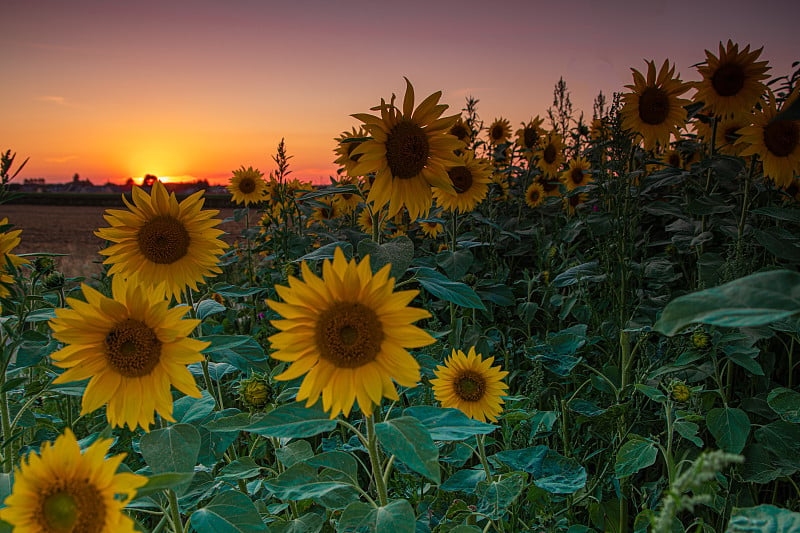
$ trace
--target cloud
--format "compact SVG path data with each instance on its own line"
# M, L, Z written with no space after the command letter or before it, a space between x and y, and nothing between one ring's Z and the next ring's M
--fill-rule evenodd
M78 159L78 155L65 155L67 156L55 157L45 158L45 161L51 163L64 163L73 160Z
M35 98L39 101L54 103L58 105L67 105L66 99L61 96L51 96L42 96Z

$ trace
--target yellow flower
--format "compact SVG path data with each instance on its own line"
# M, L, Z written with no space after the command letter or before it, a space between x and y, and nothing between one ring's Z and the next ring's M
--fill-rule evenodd
M10 294L8 288L4 285L13 283L13 277L6 272L7 260L15 267L30 263L25 259L10 253L21 242L20 235L23 230L14 230L8 231L0 232L0 298L8 297ZM4 218L0 220L0 227L5 226L9 224L8 218Z
M484 159L476 159L473 151L465 151L460 154L461 165L448 169L448 176L452 184L453 193L444 189L434 188L433 193L437 204L449 211L465 213L474 209L486 196L492 172L491 167Z
M772 120L778 112L775 98L770 90L767 100L763 104L761 109L752 115L752 125L738 130L741 137L735 142L746 147L741 151L740 156L758 155L763 164L764 175L774 181L779 187L787 187L792 184L795 176L800 175L800 120ZM796 88L783 105L784 109L795 101L800 95L800 89Z
M367 256L358 264L355 259L348 262L341 249L337 247L333 261L327 260L323 263L322 278L315 275L304 261L301 266L304 281L289 277L289 287L275 286L284 303L267 300L268 305L284 319L271 322L280 332L269 338L274 350L270 357L290 363L290 367L274 379L291 380L305 375L297 395L297 401L307 400L307 406L313 405L322 395L323 408L333 419L340 413L348 416L356 399L364 415L370 415L382 397L399 400L393 381L405 387L415 387L420 377L419 365L406 349L430 345L436 340L412 323L431 316L426 310L406 307L419 292L415 290L394 292L394 278L389 277L390 264L373 275Z
M537 165L544 176L551 177L556 177L564 160L564 146L561 134L551 132L540 140L539 149L535 154L538 158Z
M589 161L582 157L572 159L569 163L567 170L562 173L560 179L565 186L567 191L571 191L579 187L584 186L592 182L593 178L590 171L590 165Z
M412 218L420 218L430 209L432 201L431 185L451 191L452 187L446 169L461 164L453 151L463 148L463 143L447 132L457 120L457 116L440 118L448 106L438 103L442 91L430 95L414 109L414 89L406 78L407 87L401 111L394 104L394 94L389 104L382 100L379 108L381 117L365 114L352 115L362 121L373 138L362 143L352 154L361 156L352 172L357 175L375 172L375 179L369 191L368 201L373 202L377 210L389 203L389 216L396 214L403 206L407 207Z
M694 97L695 101L702 101L716 116L725 117L750 112L766 90L766 85L762 82L768 78L768 70L767 61L757 61L764 47L751 51L748 44L740 53L738 45L729 40L723 49L723 43L719 42L719 58L706 49L707 60L705 66L698 66L698 70L703 79L695 84L697 91Z
M509 388L502 380L509 372L500 370L500 366L492 366L495 357L483 359L481 354L476 354L475 347L471 347L466 356L462 350L454 350L443 366L439 365L435 372L436 378L431 380L435 398L446 408L456 408L462 411L470 418L481 421L496 421L498 415L502 412L503 396Z
M436 238L443 230L443 226L441 223L432 221L420 221L419 223L422 230L425 235L431 238Z
M521 128L516 131L516 143L523 152L523 156L530 160L533 156L535 151L538 147L540 140L545 133L541 126L543 120L537 115L534 119L530 120L527 124L523 123Z
M267 185L263 178L263 173L249 166L246 170L243 166L239 169L234 171L227 188L232 195L232 199L235 203L247 206L251 203L258 203L264 200L267 189Z
M454 136L467 147L470 145L473 139L474 133L460 115L455 123L448 131L449 134Z
M357 193L349 192L338 192L333 196L333 201L336 212L340 215L348 215L356 210L356 208L361 200L361 198ZM357 186L357 178L343 177L338 184L340 186Z
M544 201L546 195L543 186L537 182L533 182L527 189L525 195L525 201L528 206L532 208L535 208L541 205Z
M647 60L648 70L646 79L638 70L632 68L634 84L625 86L633 91L622 95L624 105L622 111L622 128L636 132L642 136L646 150L652 150L658 144L667 147L671 133L678 137L680 127L684 125L687 113L683 106L687 105L690 101L678 97L691 88L690 84L683 83L674 73L675 67L669 67L669 61L665 60L657 75L654 62Z
M745 147L741 144L736 144L736 141L741 137L740 130L752 125L752 115L748 113L725 118L717 118L716 135L712 140L713 130L713 125L698 122L695 127L699 137L709 144L713 141L716 152L728 155L738 156Z
M123 196L123 200L130 211L111 209L107 210L104 218L112 227L98 229L94 234L114 244L99 252L107 257L103 264L111 264L109 275L119 274L138 284L154 289L161 285L159 296L173 296L178 300L182 291L188 286L197 291L197 283L222 271L217 265L218 258L229 245L217 238L225 232L214 228L222 220L211 218L217 214L218 210L203 210L203 191L196 192L179 203L173 193L169 193L161 183L156 180L150 196L138 187L133 187L133 204Z
M15 473L12 493L4 499L6 507L0 510L0 518L12 525L15 533L64 533L68 532L135 533L133 521L123 513L123 508L135 495L138 489L147 483L147 477L131 473L117 473L118 467L127 454L123 453L106 458L113 441L112 439L98 439L82 453L74 433L69 428L52 443L43 444L39 453L31 453L21 463Z
M138 284L123 281L115 276L112 283L113 300L84 284L82 288L86 302L67 297L67 303L72 307L56 309L56 316L50 322L54 337L67 346L52 354L54 365L67 369L53 383L65 383L89 379L82 401L82 415L91 412L107 404L106 415L111 426L142 427L146 432L154 422L154 411L167 420L172 421L173 401L170 384L188 396L201 397L187 365L203 360L201 352L210 343L188 338L200 320L180 319L189 311L185 305L170 309L159 291L152 291Z
M701 350L707 350L710 346L711 339L710 335L701 329L697 329L692 333L691 340L692 344L696 349Z
M490 145L498 145L507 142L511 134L511 129L510 122L506 119L501 117L495 119L488 128L488 134Z
M378 218L379 229L379 233L383 233L385 231L387 223L385 216L383 216L383 210L375 212L374 214L370 213L370 209L366 207L361 210L358 216L357 221L359 228L365 233L372 236L373 228L373 217Z
M361 145L367 138L368 132L362 127L353 127L351 131L344 131L334 140L338 143L335 152L338 157L333 161L337 164L345 168L347 175L353 177L352 169L358 164L360 154L353 154L353 151Z
M670 392L672 397L675 401L683 403L688 402L691 397L692 392L690 388L682 382L676 380L671 386Z
M310 226L316 222L322 223L326 221L330 221L338 217L339 213L333 200L325 198L315 198L316 203L313 207L311 213L308 218L307 226Z
M594 118L592 121L589 134L592 141L601 141L607 139L609 135L609 127L603 119L599 118Z

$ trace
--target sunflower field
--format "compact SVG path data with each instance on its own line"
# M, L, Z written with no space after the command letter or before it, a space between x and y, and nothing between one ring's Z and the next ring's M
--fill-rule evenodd
M251 166L233 171L228 188L243 230L231 247L222 240L217 210L204 209L203 191L179 199L161 183L135 188L122 207L105 211L103 275L87 280L59 270L53 254L14 254L25 234L0 215L0 465L0 532L40 533L471 532L800 532L800 69L776 77L758 50L728 41L695 66L695 81L684 81L669 60L632 68L632 83L610 97L598 94L590 121L574 111L563 79L555 86L553 106L514 124L505 116L482 120L476 98L468 98L461 113L448 113L440 92L419 97L408 79L402 92L352 115L360 123L334 140L338 175L320 187L293 177L287 147L281 140L267 174ZM7 151L1 166L0 204L19 167Z

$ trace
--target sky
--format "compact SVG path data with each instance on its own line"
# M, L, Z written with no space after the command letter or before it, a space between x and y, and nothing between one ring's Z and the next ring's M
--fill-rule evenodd
M600 90L608 96L632 82L630 67L646 70L645 60L673 60L684 81L700 79L693 65L704 60L706 48L716 52L721 40L761 48L774 76L791 73L791 63L800 59L800 2L785 0L674 0L667 2L576 0L562 2L540 1L405 0L396 2L349 0L201 0L185 1L151 0L122 1L4 0L0 25L0 150L17 152L17 161L30 160L17 179L42 178L52 182L70 181L75 173L97 184L139 179L148 173L174 179L204 179L221 184L240 166L252 166L267 174L276 168L272 156L283 137L294 177L326 183L336 172L333 138L361 123L349 115L364 112L395 93L402 102L406 77L413 83L418 101L439 90L450 114L461 112L469 95L479 99L478 113L487 126L496 117L507 118L515 129L552 105L554 84L563 76L575 110L591 117L593 100Z

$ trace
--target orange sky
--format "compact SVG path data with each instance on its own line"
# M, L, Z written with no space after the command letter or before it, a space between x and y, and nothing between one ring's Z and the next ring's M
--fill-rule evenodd
M275 167L271 158L280 139L285 137L295 177L323 181L334 174L333 137L359 123L348 115L365 111L393 92L402 97L405 75L414 83L418 100L439 89L454 113L460 111L468 94L480 99L478 110L485 123L501 115L515 126L547 111L559 75L567 82L575 109L591 117L593 97L601 90L609 95L631 82L630 67L644 68L644 59L675 60L684 80L699 79L692 65L705 59L704 48L715 50L721 39L765 48L762 58L770 61L773 76L790 72L792 61L800 59L800 43L794 26L800 17L800 1L772 1L755 6L750 0L704 1L674 0L632 10L627 2L572 1L567 8L530 0L501 2L407 0L400 2L303 0L281 3L262 0L242 0L226 3L212 0L111 2L106 1L5 0L0 25L0 70L3 74L0 102L0 148L31 159L18 179L42 176L50 181L68 181L76 172L98 184L148 174L226 180L239 165L256 167L267 173Z

